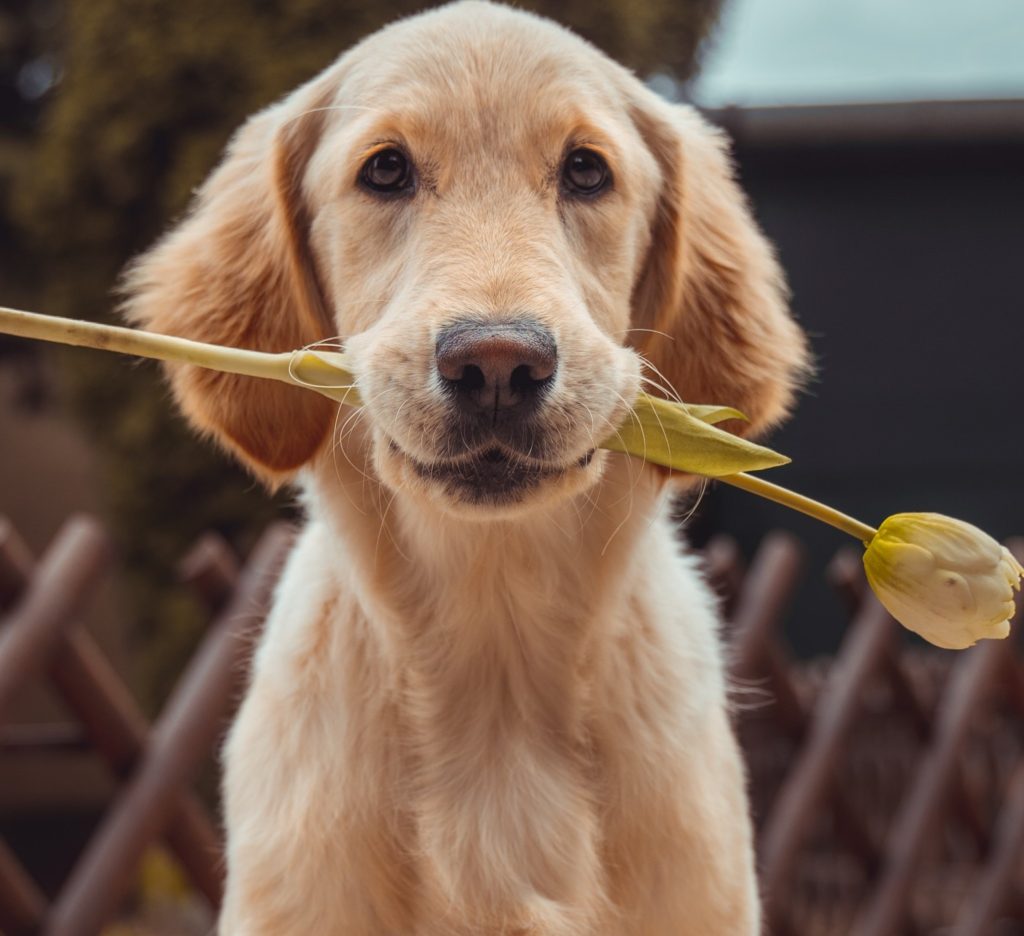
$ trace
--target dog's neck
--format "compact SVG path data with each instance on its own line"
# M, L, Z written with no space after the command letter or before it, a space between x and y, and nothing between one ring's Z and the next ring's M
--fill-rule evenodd
M490 656L505 662L519 659L536 673L577 665L604 614L630 598L623 594L625 584L644 580L631 572L644 553L639 544L663 508L665 497L658 479L625 456L609 455L601 480L584 494L526 512L518 518L491 520L450 515L438 507L388 491L370 473L324 459L307 477L307 491L338 542L348 547L337 559L338 572L368 610L370 619L391 621L392 635L409 649L444 648L479 663Z

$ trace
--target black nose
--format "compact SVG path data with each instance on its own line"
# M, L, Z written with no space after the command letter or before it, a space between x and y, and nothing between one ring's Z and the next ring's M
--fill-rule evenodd
M438 336L435 352L437 369L442 380L453 392L463 410L490 413L516 408L525 411L537 403L543 391L551 382L557 366L557 347L553 336L543 325L526 320L499 323L459 322L446 327Z

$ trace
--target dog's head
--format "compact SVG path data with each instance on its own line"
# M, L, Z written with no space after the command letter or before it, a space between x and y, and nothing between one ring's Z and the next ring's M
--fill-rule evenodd
M455 510L508 509L583 489L599 476L605 454L595 449L622 422L645 377L691 401L729 404L749 414L748 432L761 430L785 415L806 362L804 339L786 311L783 280L732 176L724 142L692 110L666 103L591 46L550 22L505 8L469 0L398 23L362 42L316 79L245 124L201 192L190 217L136 264L128 276L128 316L150 329L230 345L282 352L331 336L343 335L365 406L361 439L382 481ZM334 405L309 391L186 367L175 367L172 382L185 413L271 482L283 479L324 450L337 424Z

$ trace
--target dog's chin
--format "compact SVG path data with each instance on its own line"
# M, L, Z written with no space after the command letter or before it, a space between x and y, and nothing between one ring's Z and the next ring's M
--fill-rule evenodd
M378 448L378 468L384 481L397 490L421 495L446 512L468 517L488 518L513 516L580 492L595 482L600 473L602 453L592 450L566 464L538 461L518 454L498 445L453 459L428 462L416 458L390 439Z

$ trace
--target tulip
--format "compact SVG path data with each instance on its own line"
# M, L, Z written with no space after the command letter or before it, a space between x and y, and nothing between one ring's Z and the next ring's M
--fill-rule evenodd
M746 473L788 463L787 457L716 428L715 423L744 416L730 407L672 402L640 393L624 423L602 446L677 471L712 477L804 513L854 536L866 546L864 561L868 582L883 605L899 623L940 647L961 650L981 639L1006 638L1014 611L1014 590L1019 590L1024 569L1007 549L972 525L936 514L899 514L888 518L878 530L827 505ZM0 333L10 334L173 361L302 386L348 405L362 405L343 351L326 343L277 354L200 343L180 338L88 322L47 316L0 307Z
M1006 638L1010 632L1010 620L1015 612L1014 591L1020 589L1024 568L1010 551L974 525L934 513L907 513L890 516L876 529L826 505L743 472L720 480L791 508L833 526L860 540L866 548L863 560L868 583L884 607L900 624L937 646L947 649L966 649L981 639Z
M1008 549L970 523L931 513L908 513L894 515L885 520L867 546L863 561L868 580L879 600L898 621L933 644L949 649L964 649L981 639L1004 638L1010 633L1010 620L1015 612L1014 589L1019 590L1024 569Z

